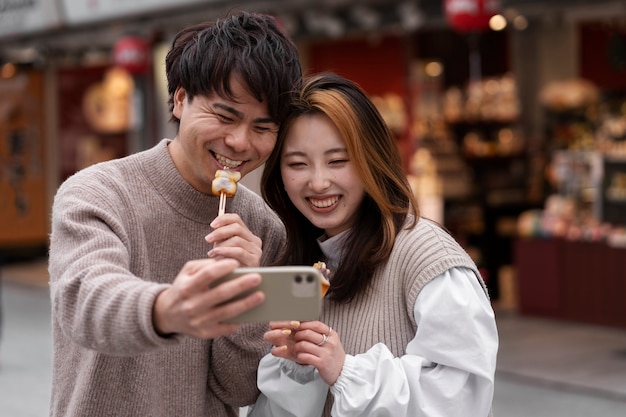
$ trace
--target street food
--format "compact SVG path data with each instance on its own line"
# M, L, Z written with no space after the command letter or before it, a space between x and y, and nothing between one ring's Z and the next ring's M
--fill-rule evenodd
M226 200L227 196L231 198L235 196L237 188L237 182L240 180L241 176L240 172L227 170L216 170L215 178L212 183L212 191L214 195L219 195L220 199L218 215L222 215L225 211Z
M321 284L321 294L323 298L326 294L329 288L330 284L329 277L330 279L330 270L327 268L325 263L320 261L321 262L317 262L312 266L317 269L321 272L322 277Z

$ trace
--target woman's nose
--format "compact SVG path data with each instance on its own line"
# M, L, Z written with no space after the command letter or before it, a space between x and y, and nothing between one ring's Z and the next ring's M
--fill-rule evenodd
M309 182L309 186L312 190L317 191L322 191L328 188L331 184L330 177L327 171L323 169L316 169L313 173L312 177Z

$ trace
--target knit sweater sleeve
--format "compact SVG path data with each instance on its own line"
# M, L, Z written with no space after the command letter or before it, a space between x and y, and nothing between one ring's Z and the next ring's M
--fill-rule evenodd
M66 337L86 348L111 355L131 355L146 352L161 346L178 342L175 338L165 339L156 334L152 321L152 306L157 295L165 289L165 285L140 279L130 272L129 233L142 233L139 227L128 229L127 213L114 192L118 187L113 179L94 169L90 175L79 173L69 179L59 188L54 200L50 246L49 267L53 320Z
M269 352L271 345L264 340L263 335L270 328L265 324L244 324L232 335L215 339L212 344L210 358L211 362L209 380L209 385L219 398L226 403L241 407L254 403L259 395L259 391L257 387L257 367L262 357ZM284 238L284 229L278 217L265 204L258 195L240 186L237 206L247 208L240 212L242 219L254 234L262 239L263 248L262 265L267 265L275 259L283 246Z

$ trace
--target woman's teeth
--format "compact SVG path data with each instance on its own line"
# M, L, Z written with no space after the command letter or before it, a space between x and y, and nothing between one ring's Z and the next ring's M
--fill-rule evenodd
M338 197L334 197L318 200L310 199L311 204L316 207L320 208L324 208L329 207L333 205L338 201Z

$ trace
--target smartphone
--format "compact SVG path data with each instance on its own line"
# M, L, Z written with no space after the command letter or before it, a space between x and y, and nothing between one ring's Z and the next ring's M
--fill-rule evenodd
M292 320L302 321L317 320L321 312L322 301L321 290L321 283L322 277L319 270L308 266L279 266L275 267L250 267L238 268L228 275L216 281L214 286L247 273L259 273L262 278L260 285L237 296L236 299L244 297L255 291L260 290L265 293L265 301L260 305L237 316L224 321L227 322L262 322Z

